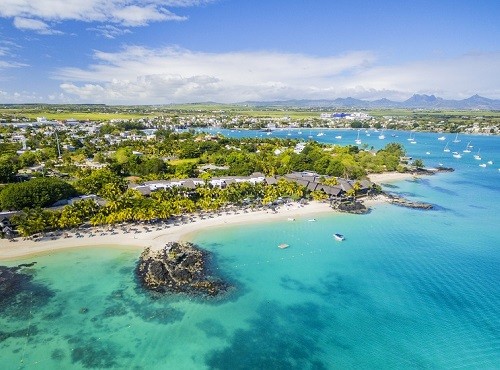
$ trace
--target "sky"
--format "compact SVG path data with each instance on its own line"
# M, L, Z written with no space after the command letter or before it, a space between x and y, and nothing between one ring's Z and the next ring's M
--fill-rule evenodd
M415 94L432 94L449 99L462 99L477 94L494 99L500 98L500 0L419 0L407 1L397 0L35 0L0 0L0 103L49 103L156 104L214 102L226 103L299 99L330 99L350 97L369 100L384 98L401 101Z

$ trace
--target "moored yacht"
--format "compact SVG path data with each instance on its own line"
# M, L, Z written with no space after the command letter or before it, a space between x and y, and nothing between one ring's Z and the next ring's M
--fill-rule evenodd
M457 152L453 152L453 157L456 158L460 158L463 156L461 154Z
M443 141L447 138L444 136L440 136L442 137L438 137L438 140Z
M448 142L445 147L443 151L446 152L450 152L450 150L448 146L449 142Z
M359 138L360 131L358 129L357 139L355 141L356 144L360 145L362 142Z

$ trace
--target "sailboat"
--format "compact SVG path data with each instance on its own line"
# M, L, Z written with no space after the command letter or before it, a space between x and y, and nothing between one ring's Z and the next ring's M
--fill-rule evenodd
M358 145L362 143L362 142L359 138L360 132L358 129L357 139L355 141L356 145L357 143Z
M446 152L450 152L450 150L448 146L449 142L448 142L445 147L443 151Z
M377 137L382 140L385 139L385 135L383 134L383 130L382 130L380 135Z
M410 132L410 137L406 140L411 141L413 140L412 136L412 132Z
M470 144L470 143L469 141L466 147L463 151L465 153L469 153L471 152L470 147L471 149Z
M458 139L458 133L456 133L456 136L454 140L452 141L455 143L457 143L461 141L462 140Z
M478 153L480 153L480 149L478 149L477 153L473 156L475 160L481 160L480 154Z

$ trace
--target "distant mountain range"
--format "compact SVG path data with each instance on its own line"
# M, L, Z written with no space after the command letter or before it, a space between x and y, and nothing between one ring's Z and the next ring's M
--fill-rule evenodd
M447 100L433 95L415 94L410 98L401 102L389 100L385 98L372 101L356 99L351 97L345 98L339 98L332 100L296 100L274 101L249 101L238 104L260 107L268 106L279 107L299 107L303 108L308 107L343 108L399 108L422 109L445 109L468 110L500 110L500 100L482 97L477 94L462 100Z

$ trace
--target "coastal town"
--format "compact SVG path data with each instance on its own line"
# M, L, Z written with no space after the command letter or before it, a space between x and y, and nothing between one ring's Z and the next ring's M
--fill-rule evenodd
M310 139L269 137L271 131L284 129L278 124L287 121L259 118L252 120L258 125L250 127L261 136L236 139L223 136L218 130L227 126L222 121L197 117L176 117L132 120L112 119L102 122L82 122L72 119L54 121L38 116L34 122L7 122L0 127L0 179L4 184L0 193L2 236L13 241L18 237L40 240L47 238L53 240L56 236L79 237L77 228L88 226L98 227L126 222L155 222L161 220L175 224L175 220L190 214L219 213L236 208L273 211L287 203L301 201L323 202L340 211L365 214L368 210L362 200L381 194L381 187L369 180L369 174L391 172L410 175L423 170L423 162L406 156L404 148L400 144L390 143L380 150L357 145L322 144ZM344 129L357 120L372 122L367 114L354 113L323 118L341 121ZM422 205L396 201L394 197L385 200L418 208Z

